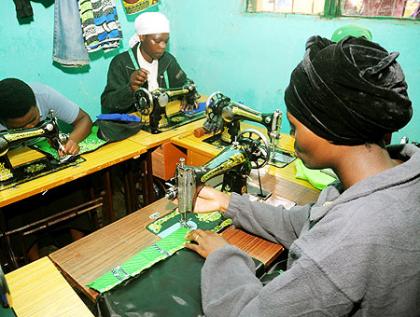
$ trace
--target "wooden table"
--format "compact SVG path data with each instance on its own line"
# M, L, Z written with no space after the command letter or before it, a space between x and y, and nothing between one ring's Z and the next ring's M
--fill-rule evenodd
M79 164L63 169L18 185L0 192L0 208L10 204L43 192L50 189L57 187L82 177L95 173L108 167L127 160L135 158L146 152L146 148L134 142L127 140L107 144L93 152L81 155L87 160ZM26 148L20 148L9 156L13 166L15 166L42 156L38 151L33 150Z
M45 257L5 275L9 286L13 302L13 307L18 317L93 317L93 315L81 300L50 260Z
M100 172L102 172L103 182L105 191L103 209L104 218L106 222L112 222L116 218L112 202L112 190L109 170L107 168L111 166L127 160L138 158L142 154L146 152L146 148L134 142L127 140L107 144L93 152L81 155L86 160L81 163L34 179L17 185L17 186L0 191L0 225L5 226L4 216L1 210L1 208L8 205L35 195L40 194L83 177ZM43 156L40 152L27 148L20 147L11 152L9 157L13 166L17 166L34 160ZM10 262L17 266L17 259L9 258ZM12 248L8 239L6 239L7 248ZM3 228L2 232L8 232L7 228Z
M72 285L83 291L94 302L98 294L84 285L94 280L111 269L124 262L140 250L154 243L160 239L146 229L146 225L153 221L149 216L158 211L162 216L176 206L164 198L115 222L61 249L50 254L50 258ZM231 227L223 232L228 241L242 248L252 256L267 265L281 253L284 248L280 245L272 243L257 237L252 236L240 230Z
M0 208L24 199L57 187L75 180L101 171L106 171L107 168L116 164L132 159L138 158L148 150L145 147L129 140L123 140L121 141L107 144L103 146L95 151L81 155L85 160L84 162L17 185L17 186L0 191ZM18 148L16 151L11 153L10 158L12 165L16 166L35 159L42 156L40 152L27 148ZM106 194L105 199L106 208L104 208L105 216L107 220L112 222L115 218L112 203L112 192L109 173L105 172L103 179Z

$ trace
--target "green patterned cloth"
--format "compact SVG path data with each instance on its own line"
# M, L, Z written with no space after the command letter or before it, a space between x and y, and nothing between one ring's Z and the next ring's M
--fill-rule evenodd
M184 247L186 241L185 237L189 230L189 228L181 227L170 235L154 244L140 251L120 266L114 268L97 279L87 285L91 288L96 290L101 293L111 289L115 286L128 279L137 275L146 269L158 262L165 259Z
M96 126L92 126L91 133L82 141L79 144L80 149L79 154L87 153L95 150L107 143L108 142L101 139L97 137L98 127ZM49 143L47 139L41 139L40 141L30 146L57 159L55 160L60 160L58 153Z
M155 264L169 257L182 248L187 241L185 237L190 230L196 228L189 228L181 226L179 222L180 215L177 209L167 215L158 219L146 227L151 232L160 236L162 238L158 242L140 251L120 266L114 268L89 284L87 286L101 293L106 292L124 281L137 275L143 271L151 267ZM233 223L232 220L223 218L220 212L214 212L205 214L189 214L189 224L192 223L196 224L198 229L209 230L217 232ZM165 232L167 234L160 235Z
M217 232L226 227L232 224L232 219L224 218L220 212L213 212L211 213L203 213L199 214L195 213L188 213L188 224L192 224L194 226L190 229L196 229L209 230ZM149 231L163 238L180 227L180 222L181 216L176 208L174 211L156 220L150 224L146 227Z

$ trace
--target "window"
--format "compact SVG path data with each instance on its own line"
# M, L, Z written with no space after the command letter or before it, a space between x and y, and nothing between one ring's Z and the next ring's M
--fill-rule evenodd
M345 16L368 17L389 17L413 19L420 19L420 0L247 0L247 12L273 12L278 13L301 14L332 16Z
M419 11L420 1L394 0L347 0L343 1L340 1L340 7L341 15L346 16L367 16L371 17L378 16L390 17L409 18L420 18Z
M248 12L270 12L283 13L306 14L319 15L323 13L324 9L324 4L325 0L248 0Z

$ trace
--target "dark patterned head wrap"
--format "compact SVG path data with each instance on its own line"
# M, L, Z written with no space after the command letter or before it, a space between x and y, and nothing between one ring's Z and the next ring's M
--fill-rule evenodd
M14 78L7 78L0 81L0 119L3 120L22 117L29 111L32 106L36 106L36 101L34 93L30 86L24 82L18 79Z
M396 131L406 125L412 117L412 108L407 92L407 86L402 69L396 61L399 53L395 52L389 53L383 48L377 44L362 38L349 37L335 44L326 38L314 36L309 39L306 44L306 52L303 60L292 73L290 83L285 92L285 100L288 111L302 123L317 135L336 144L351 145L380 142L385 134Z

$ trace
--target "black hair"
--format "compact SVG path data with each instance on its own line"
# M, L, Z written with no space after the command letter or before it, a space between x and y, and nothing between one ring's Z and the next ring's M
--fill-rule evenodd
M30 86L21 80L14 78L7 78L0 81L0 118L2 121L4 120L22 117L27 114L31 107L36 106L36 101L34 93Z

